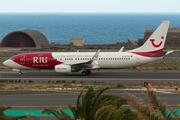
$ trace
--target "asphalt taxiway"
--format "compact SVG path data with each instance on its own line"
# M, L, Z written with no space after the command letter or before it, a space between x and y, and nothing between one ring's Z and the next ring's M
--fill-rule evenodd
M180 85L180 77L179 70L149 71L141 71L121 69L122 70L108 70L92 71L92 75L83 76L79 73L65 74L58 74L53 71L23 71L23 75L18 75L17 72L14 72L8 69L0 70L0 80L17 80L15 79L22 80L32 80L35 82L27 84L42 83L48 83L49 80L53 83L60 84L55 82L58 80L73 81L77 83L81 83L81 81L85 81L81 84L88 85L86 84L101 85L116 85L121 82L126 85L136 85L143 86L145 81L149 82L153 82L153 85ZM0 91L0 100L1 104L7 106L11 106L14 108L22 109L31 108L36 109L34 108L57 107L66 107L70 104L74 105L81 90L57 90L49 91L51 90L37 91L27 91L23 90L21 91ZM180 103L180 92L173 90L156 90L157 95L164 100L166 100L171 106L175 107L179 107ZM107 92L113 94L124 97L125 92L131 93L136 96L146 103L147 99L146 100L147 95L145 90L110 90ZM12 83L5 83L0 84L13 84Z
M67 108L69 104L74 105L76 104L77 98L81 91L82 90L78 90L68 91L63 90L59 91L0 91L0 98L1 104L5 106L10 106L14 108L12 109L42 109L47 107L60 108ZM171 90L166 91L162 90L155 90L156 93L160 101L162 101L166 100L166 101L170 106L175 107L179 107L180 103L180 92L175 91ZM135 96L137 100L142 100L140 101L146 104L147 102L147 95L146 90L107 90L106 93L108 93L123 97L124 97L125 93L129 93Z
M147 71L142 71L140 72L136 70L128 70L124 69L114 70L108 70L92 71L92 74L90 75L82 76L80 73L80 72L69 74L62 74L56 73L52 70L36 71L23 71L23 73L22 75L18 75L18 73L7 69L3 70L0 70L0 79L13 80L17 80L15 79L22 80L33 80L33 83L48 83L48 81L55 83L58 81L56 80L76 81L76 83L79 83L83 81L83 83L87 84L92 83L98 83L98 82L106 84L115 85L119 83L120 82L127 85L144 85L142 84L146 81L149 82L153 82L154 86L156 83L157 85L161 84L165 85L170 84L174 85L173 84L177 85L180 84L180 71L178 70L163 70L155 71L151 70Z

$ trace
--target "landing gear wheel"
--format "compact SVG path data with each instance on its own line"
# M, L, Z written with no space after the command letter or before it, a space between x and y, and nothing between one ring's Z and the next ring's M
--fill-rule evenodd
M81 74L83 76L85 76L87 74L86 71L82 71Z
M91 70L88 70L86 71L87 75L91 75Z
M21 71L17 74L22 75L22 72Z

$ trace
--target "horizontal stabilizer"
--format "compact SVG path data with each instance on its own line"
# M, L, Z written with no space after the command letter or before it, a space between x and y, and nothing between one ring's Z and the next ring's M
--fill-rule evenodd
M167 55L175 51L173 50L171 50L165 53L167 54L164 55Z
M151 57L161 57L169 54L173 52L174 52L174 50L170 50L172 51L158 53L159 54L152 54Z

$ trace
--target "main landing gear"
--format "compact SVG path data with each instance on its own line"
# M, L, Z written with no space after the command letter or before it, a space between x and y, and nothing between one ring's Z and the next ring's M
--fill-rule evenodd
M89 75L91 75L91 70L83 70L81 73L82 76Z

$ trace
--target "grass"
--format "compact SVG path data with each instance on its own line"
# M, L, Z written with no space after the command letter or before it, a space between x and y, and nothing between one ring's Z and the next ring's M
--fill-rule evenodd
M11 83L0 83L0 90L61 90L78 89L80 90L89 88L91 86L95 88L95 89L103 87L109 87L113 89L140 89L144 88L144 85L142 84L134 86L125 85L121 83L117 83L117 85L115 86L111 86L107 84L105 85L99 85L87 84L83 86L82 84L66 83L62 84L64 83L57 84L43 83L31 84L17 83L13 82ZM180 85L176 84L169 84L163 85L163 83L158 85L154 83L153 88L160 89L174 89L175 91L175 88L180 88Z
M4 69L9 67L4 66L3 63L5 61L1 60L0 61L0 69Z
M142 70L180 70L180 60L161 60L151 63L135 67L136 68L130 68L132 69L136 69L141 71Z
M58 84L17 84L13 83L15 84L0 84L0 90L40 90L44 89L42 90L46 89L45 90L49 88L60 88L64 86L61 84L56 85Z

